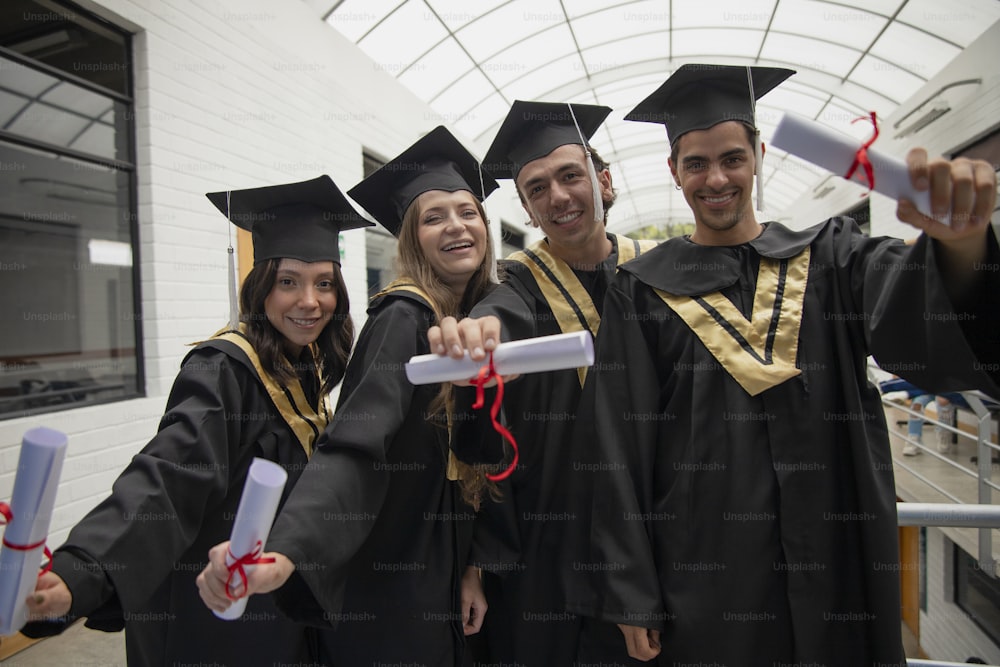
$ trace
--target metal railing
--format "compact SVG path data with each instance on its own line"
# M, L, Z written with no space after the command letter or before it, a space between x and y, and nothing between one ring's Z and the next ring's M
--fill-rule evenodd
M897 502L897 512L898 526L970 527L979 529L988 533L991 529L1000 528L1000 505L986 504L918 503ZM907 667L961 667L970 663L915 659L907 659ZM980 557L980 567L994 576L998 575L998 565L990 551L987 558ZM993 564L989 570L982 566L987 563Z
M926 520L903 523L903 516L916 516L918 506L926 505L921 503L900 503L900 525L925 525L971 527L978 528L978 559L980 563L995 563L988 573L995 578L1000 574L992 556L992 528L1000 528L1000 506L992 505L992 490L1000 491L1000 486L992 480L993 453L1000 452L1000 447L991 442L991 423L996 405L986 406L983 401L984 395L976 391L960 392L977 419L976 448L976 468L975 472L946 456L890 426L888 431L910 445L958 470L962 474L975 479L977 484L977 503L969 503L943 488L914 466L897 457L893 458L893 463L956 504L933 505L940 508L952 508L944 515L959 523L938 523L935 516L924 516ZM883 396L882 400L884 405L917 418L970 440L973 436L949 424L933 419ZM991 517L995 517L992 523L983 524L975 522L975 517ZM971 521L961 521L961 515L967 515ZM907 509L904 505L914 506Z
M971 663L965 662L954 662L920 659L907 659L907 667L967 667ZM986 666L989 667L997 667L995 666Z

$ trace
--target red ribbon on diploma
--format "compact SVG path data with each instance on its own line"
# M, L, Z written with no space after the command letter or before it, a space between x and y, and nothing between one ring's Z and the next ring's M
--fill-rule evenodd
M518 446L513 436L497 419L502 404L503 394L503 381L501 376L496 373L492 351L487 364L481 368L477 377L473 381L477 389L476 400L472 407L476 409L482 408L485 403L484 389L486 383L492 379L496 379L497 393L490 410L491 419L494 430L502 435L510 444L513 450L513 458L509 465L501 472L497 474L487 474L486 479L496 482L508 478L515 470L519 457Z
M861 146L855 154L855 158L850 168L844 177L846 179L850 179L860 165L863 168L868 181L869 191L874 189L875 180L874 178L873 167L867 155L867 149L872 145L879 135L875 111L871 111L869 116L864 116L854 119L852 123L863 120L870 119L873 127L873 136Z
M227 547L227 555L235 561L232 564L228 565L229 575L226 582L225 591L228 598L233 601L238 600L245 596L248 582L245 567L249 565L264 564L275 563L274 557L261 558L260 555L262 551L262 543L258 539L252 551L237 558ZM240 576L243 593L235 596L230 592L232 585L232 578L237 574Z
M3 546L18 551L31 551L41 546L43 547L43 554L48 560L42 567L38 574L39 577L52 569L52 554L48 547L44 546L47 538L45 538L35 543L27 545L18 545L11 543L7 540L5 535L2 541ZM0 502L0 515L4 520L0 525L9 525L13 520L13 513L8 503L4 502Z

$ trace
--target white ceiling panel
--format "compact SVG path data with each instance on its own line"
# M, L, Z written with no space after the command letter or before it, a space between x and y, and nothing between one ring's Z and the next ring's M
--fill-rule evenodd
M950 3L931 0L632 0L382 0L343 0L330 3L328 23L368 53L380 66L432 106L438 118L475 142L473 153L484 153L513 100L569 101L610 105L614 111L591 141L612 162L620 198L609 226L692 219L683 197L674 190L665 162L669 148L663 126L623 121L623 116L681 65L690 62L789 67L798 73L759 102L758 119L765 142L784 110L800 113L862 140L871 133L870 122L851 122L873 110L883 119L1000 18L1000 0L966 0ZM824 173L773 148L765 158L768 212L790 204L825 178Z

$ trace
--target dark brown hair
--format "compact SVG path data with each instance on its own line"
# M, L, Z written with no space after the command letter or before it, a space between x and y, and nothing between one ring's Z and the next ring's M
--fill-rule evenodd
M268 321L265 310L265 301L275 285L280 259L268 259L254 265L244 281L240 294L240 320L246 324L246 334L257 353L264 370L280 382L290 382L298 376L285 354L284 336ZM354 337L354 328L350 313L349 299L339 264L331 262L333 269L333 281L337 299L337 304L331 318L319 335L314 344L316 365L321 379L321 394L329 393L343 378Z

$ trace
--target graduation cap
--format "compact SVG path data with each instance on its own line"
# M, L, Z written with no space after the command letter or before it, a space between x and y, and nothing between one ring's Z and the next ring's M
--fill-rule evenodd
M546 156L559 147L570 144L581 145L585 151L588 173L593 187L595 216L598 222L604 222L604 208L600 190L588 145L588 141L610 113L611 109L605 106L566 103L530 102L516 100L504 120L483 162L483 168L497 178L511 178L515 180L523 167L529 162Z
M395 236L399 237L405 212L418 196L430 190L456 191L466 190L481 201L499 187L495 180L480 169L479 161L443 126L438 126L385 165L349 190L348 194L365 208L379 223Z
M372 225L356 211L329 176L324 175L314 179L301 182L232 191L208 193L207 198L237 226L251 232L253 241L254 263L276 258L292 258L307 262L328 260L340 264L339 232Z
M735 120L742 122L755 130L758 136L754 143L757 171L758 209L763 209L761 156L759 133L756 123L755 101L781 83L796 71L782 68L715 65L711 64L686 64L677 69L660 87L641 102L625 116L625 120L657 123L665 125L672 148L681 136L690 131L708 129L721 122Z
M515 179L525 164L547 155L560 146L574 144L586 147L587 143L611 111L610 107L591 105L563 103L517 101L513 103L483 161L483 168L496 178L510 178Z
M206 194L207 198L236 226L251 232L255 265L267 259L293 258L306 262L332 261L340 265L339 233L345 230L373 226L356 211L329 176L325 175L308 181L231 191L223 191ZM229 249L230 295L230 329L236 329L238 317L237 311L235 261L231 242Z

